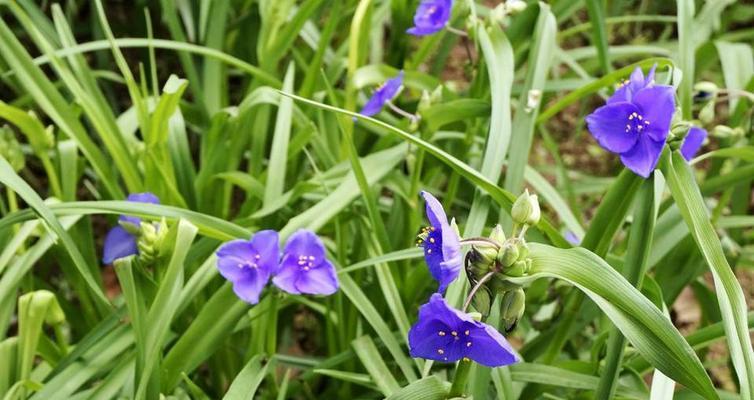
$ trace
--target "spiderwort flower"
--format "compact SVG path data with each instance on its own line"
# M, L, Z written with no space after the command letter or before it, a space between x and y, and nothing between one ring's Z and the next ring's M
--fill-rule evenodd
M141 219L135 216L121 215L119 218L119 225L111 229L106 236L104 243L102 262L105 264L111 264L114 260L136 254L138 254L137 241L137 234L140 229ZM155 204L160 204L158 197L150 192L130 194L126 200L132 202Z
M391 101L398 93L403 84L404 72L401 70L398 75L388 80L374 92L362 109L360 114L366 116L373 116L379 113L387 102Z
M411 328L408 334L409 338L410 356L444 362L455 362L462 359L471 360L489 367L498 367L512 364L519 361L519 357L501 334L491 326L475 320L469 315L449 306L439 293L434 293L428 302L420 307L418 321Z
M421 36L433 34L443 29L447 24L450 18L453 3L452 0L422 0L417 8L414 17L414 27L408 28L407 33L417 36Z
M655 168L665 143L675 109L674 87L654 84L654 68L649 74L646 80L638 67L632 74L630 80L626 83L602 106L586 117L588 129L601 146L609 151L620 155L621 163L637 174L647 179Z
M258 231L250 240L236 240L225 243L217 252L217 266L221 275L233 284L233 289L237 296L244 301L251 304L258 304L260 294L277 267L280 258L278 233L272 230Z
M285 246L283 258L273 279L273 283L279 288L286 292L293 294L312 294L331 295L339 289L339 282L333 265L326 257L325 248L318 236L313 232L306 230L297 230L288 240Z
M448 222L446 214L438 200L428 192L422 191L421 195L426 203L426 214L431 226L423 229L419 236L418 244L424 248L424 255L431 274L440 284L437 292L444 292L448 285L455 280L459 274L462 264L460 241L458 235Z
M690 161L698 152L701 148L708 134L706 130L702 128L694 126L690 128L680 148L680 152L687 161Z

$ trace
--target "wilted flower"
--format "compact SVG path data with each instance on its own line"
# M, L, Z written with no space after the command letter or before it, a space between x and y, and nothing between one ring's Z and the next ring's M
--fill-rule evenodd
M419 243L424 249L425 260L431 274L440 284L438 291L443 293L447 287L459 274L463 261L461 254L459 235L448 222L446 214L438 200L428 192L422 191L421 195L425 200L427 217L430 222L430 226L423 229L419 237Z
M422 0L417 9L414 16L414 27L408 29L407 33L418 36L421 36L433 34L443 29L449 21L453 4L452 0Z
M102 263L106 264L110 264L116 259L138 254L137 239L137 235L140 229L141 221L139 217L124 215L119 216L119 225L111 229L108 233L104 242ZM126 201L153 204L160 204L159 199L150 192L129 194Z
M330 295L338 290L339 284L334 266L326 257L325 248L318 236L313 232L306 230L297 230L288 240L285 247L283 258L273 279L273 283L279 288L291 294L313 294Z
M611 152L619 154L623 164L638 175L647 178L655 168L665 143L675 109L674 90L672 86L654 84L654 68L649 74L646 80L638 67L632 74L630 79L602 106L585 118L590 132L602 147Z
M408 334L408 339L411 356L443 362L455 362L462 359L471 360L489 367L497 367L512 364L519 361L519 357L501 334L491 326L475 320L469 315L449 306L439 293L434 293L428 302L420 307L418 321L411 328Z
M708 134L706 130L702 128L694 126L690 128L680 148L680 152L686 160L691 160L701 148Z
M277 268L280 257L278 233L271 230L258 231L250 240L236 240L223 244L217 252L217 266L221 275L233 284L233 290L240 299L251 304L258 304L260 294Z
M391 101L398 93L403 84L404 72L400 71L398 75L388 80L380 87L376 90L361 110L360 114L366 116L372 116L379 113L387 102Z

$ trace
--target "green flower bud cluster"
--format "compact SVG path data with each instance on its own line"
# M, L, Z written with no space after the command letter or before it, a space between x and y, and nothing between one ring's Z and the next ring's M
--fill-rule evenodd
M142 261L146 263L153 263L162 253L163 244L168 233L166 221L163 219L159 224L146 221L142 221L140 225L140 230L137 241L137 245L139 252L139 256Z

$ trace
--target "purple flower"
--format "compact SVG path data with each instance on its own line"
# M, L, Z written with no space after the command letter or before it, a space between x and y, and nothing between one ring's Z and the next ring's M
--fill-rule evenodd
M608 100L606 105L602 106L586 117L588 129L601 146L611 152L619 154L623 164L638 175L647 178L655 168L665 143L675 109L674 89L670 86L653 84L654 71L650 72L646 80L638 67L631 75L631 79Z
M233 284L233 289L237 296L244 301L251 304L258 304L260 294L278 265L280 257L278 233L272 230L258 231L250 240L236 240L225 243L217 252L217 266L221 275Z
M461 270L462 260L459 237L455 230L449 224L445 212L437 199L428 192L422 191L421 195L425 200L427 217L430 222L430 226L422 230L419 243L424 249L425 260L432 275L440 284L437 292L444 292L448 285L455 280Z
M114 260L136 254L138 254L137 241L137 237L131 232L136 232L140 229L141 219L135 216L121 215L119 218L119 225L111 229L106 236L104 243L102 262L105 264L111 264ZM155 204L160 204L159 199L151 192L129 194L126 200L132 202Z
M702 145L708 134L708 132L702 128L694 126L689 129L689 130L681 146L680 151L683 156L686 160L691 160L697 153L701 149Z
M368 116L372 116L377 114L381 111L385 104L394 98L398 93L403 84L404 72L400 71L398 75L388 80L380 87L376 90L364 106L360 113L361 115Z
M283 258L273 279L273 283L279 288L286 292L293 294L313 294L330 295L338 290L339 284L333 264L327 259L324 246L319 238L314 232L307 230L297 230L288 240L285 246Z
M443 362L455 362L462 359L469 359L489 367L497 367L517 363L520 359L510 345L500 333L491 326L472 319L469 315L449 306L439 293L434 293L428 302L420 307L418 321L410 328L408 341L411 356Z
M565 236L566 241L575 246L579 246L581 242L581 239L573 232L569 230L569 231L566 232L564 238Z
M417 9L414 16L414 27L408 29L407 33L418 36L421 36L433 34L443 29L449 21L453 4L452 0L422 0Z

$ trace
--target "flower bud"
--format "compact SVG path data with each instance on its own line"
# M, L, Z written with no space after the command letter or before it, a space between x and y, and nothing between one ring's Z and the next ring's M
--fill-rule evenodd
M694 84L694 100L697 102L702 102L711 100L715 98L718 91L718 87L715 83L707 81L702 81Z
M521 240L516 241L516 246L518 250L519 254L519 256L517 260L522 261L528 259L529 253L530 251L528 246L525 241Z
M515 277L520 277L525 275L526 271L526 261L517 261L509 267L504 269L503 273L508 276Z
M527 96L527 104L525 110L528 113L530 113L539 107L540 102L542 97L542 91L537 89L533 89L528 91Z
M503 296L501 308L501 315L506 325L506 332L508 332L515 328L518 321L523 316L525 309L525 294L522 288L518 288L507 292Z
M731 128L727 126L723 125L716 125L712 130L712 136L717 137L715 138L726 139L732 137L734 134L734 130Z
M510 267L515 262L519 259L519 250L517 246L509 241L504 244L499 251L497 257L498 262L504 267Z
M505 2L505 6L509 14L514 15L519 13L523 11L527 8L527 4L525 1L521 0L508 0Z
M537 196L529 194L528 189L518 197L514 203L511 211L511 215L514 221L519 224L535 225L539 222L540 216L540 210Z
M472 285L491 270L494 264L495 259L493 257L491 260L476 247L474 247L466 254L465 261L465 268L467 276Z
M698 115L700 121L705 124L710 124L714 120L715 116L715 101L709 101L703 106Z
M160 256L162 245L167 235L168 231L165 219L163 219L160 223L156 223L141 221L141 227L140 234L137 241L137 245L140 259L148 263L153 261Z
M490 239L500 244L504 243L506 239L505 234L501 225L497 224L492 230L489 236Z

